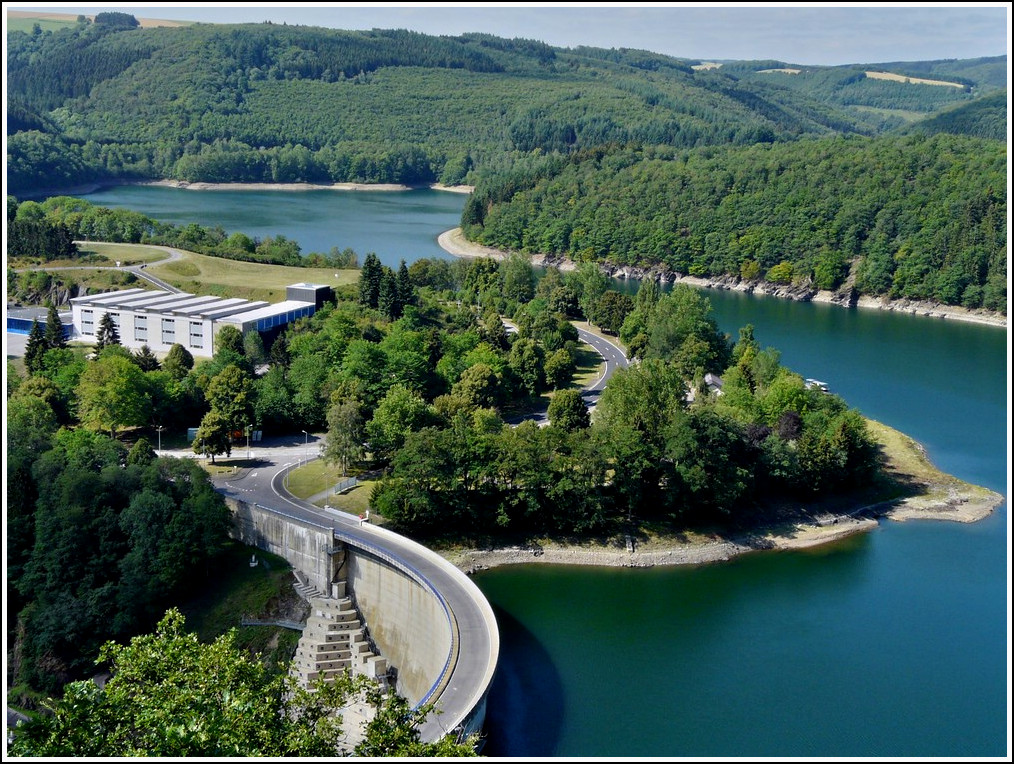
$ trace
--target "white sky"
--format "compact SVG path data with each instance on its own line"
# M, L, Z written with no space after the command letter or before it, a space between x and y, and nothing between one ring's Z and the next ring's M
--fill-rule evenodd
M1010 3L855 3L820 5L805 3L436 3L243 3L111 3L104 5L69 5L65 3L4 3L5 9L91 15L112 10L130 13L136 17L221 23L272 22L348 29L397 28L433 34L484 32L507 38L524 37L560 47L590 46L638 48L690 59L775 59L794 64L831 65L1009 55L1011 18Z

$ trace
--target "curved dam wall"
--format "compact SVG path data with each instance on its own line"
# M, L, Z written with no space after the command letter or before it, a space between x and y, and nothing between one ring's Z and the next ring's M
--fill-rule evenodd
M331 592L331 582L343 580L367 626L370 637L389 665L397 670L396 690L414 706L435 699L446 687L458 650L454 616L441 594L410 565L378 545L373 545L330 527L316 524L288 513L226 496L226 501L234 516L233 536L241 542L283 557L321 592ZM479 731L485 715L484 696L461 725L466 732Z
M346 578L354 600L368 627L370 637L389 664L397 669L396 688L413 706L428 699L448 668L449 657L452 653L453 639L449 615L442 601L429 589L404 570L395 567L373 554L346 543Z
M245 544L273 553L285 559L321 592L328 593L342 561L341 548L334 540L334 528L316 524L278 510L274 510L225 496L226 505L233 511L233 537Z

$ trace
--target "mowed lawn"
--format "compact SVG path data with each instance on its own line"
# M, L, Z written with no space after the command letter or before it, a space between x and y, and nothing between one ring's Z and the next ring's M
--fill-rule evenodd
M102 242L89 242L78 242L78 248L83 256L97 256L105 259L105 263L96 261L90 264L95 265L102 265L115 266L116 261L124 266L155 262L167 258L168 254L165 248L144 245Z
M272 265L231 260L185 252L182 259L166 263L153 264L146 269L153 275L184 291L195 293L275 302L284 301L286 286L297 283L323 284L334 287L356 283L359 277L359 269L336 270L332 268L307 268Z

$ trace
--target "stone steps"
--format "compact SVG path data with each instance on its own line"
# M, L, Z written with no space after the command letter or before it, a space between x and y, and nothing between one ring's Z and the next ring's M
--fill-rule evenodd
M354 674L362 674L385 684L388 668L386 659L374 653L368 640L365 626L351 599L346 596L344 581L333 585L331 596L309 593L310 612L290 668L304 688L308 688L318 677L331 682L348 670Z

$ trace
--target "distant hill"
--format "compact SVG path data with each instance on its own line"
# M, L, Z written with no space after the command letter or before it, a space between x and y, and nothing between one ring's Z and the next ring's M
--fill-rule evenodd
M756 86L785 88L852 113L881 114L881 129L898 128L921 117L958 105L966 104L1000 89L1006 89L1007 57L927 62L902 62L823 67L795 65L777 60L726 62L720 69Z
M918 62L895 62L870 65L871 68L892 72L911 77L950 80L964 83L977 89L984 94L992 90L1007 88L1007 56L996 56L971 59L952 59Z
M1006 142L1008 113L1007 104L1007 90L1001 90L972 102L948 109L914 124L908 128L906 132L916 132L928 135L943 133L973 136Z
M567 154L605 145L665 145L679 148L792 141L801 137L840 134L874 135L904 122L855 105L878 97L889 108L905 108L912 89L896 83L848 83L862 97L846 98L832 85L807 84L791 75L758 74L735 64L695 69L690 61L634 49L556 48L531 40L509 40L489 35L430 36L399 30L348 31L270 24L217 25L147 28L79 21L59 30L8 33L8 100L17 106L8 122L9 148L8 184L15 190L120 178L173 178L192 181L471 182L487 168L498 168L532 152ZM913 86L935 91L915 97L923 113L976 98L972 90ZM832 84L853 74L836 72L814 75Z
M1005 142L942 133L932 136L831 137L762 145L717 147L687 152L661 148L592 152L518 174L483 181L465 204L462 224L469 239L502 250L536 253L601 264L611 269L633 268L724 280L728 283L765 281L800 294L835 289L846 304L857 295L923 300L1007 313L1007 155Z
M75 26L82 15L68 13L49 13L26 10L5 10L8 26L8 32L22 32L31 33L37 23L42 31L55 31L62 28ZM179 21L138 17L139 26L145 28L187 26L195 22ZM90 22L94 22L94 15L89 14L83 16Z

